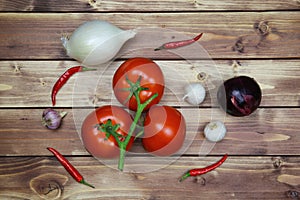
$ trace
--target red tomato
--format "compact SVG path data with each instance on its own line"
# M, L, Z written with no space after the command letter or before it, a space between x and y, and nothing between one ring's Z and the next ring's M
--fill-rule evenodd
M127 77L131 82L136 83L141 76L140 86L147 89L140 92L139 97L142 104L153 95L156 93L159 95L143 110L148 110L151 106L158 103L163 96L164 88L164 79L163 74L159 66L151 60L146 58L136 57L138 58L133 58L129 59L122 64L117 70L114 75L113 80L113 90L116 97L119 102L130 109L136 111L137 109L137 102L135 97L133 95L127 102L127 98L131 95L129 90L123 90L131 87L126 79Z
M177 110L169 106L153 105L149 110L145 118L144 125L144 136L142 140L143 145L145 149L155 155L162 156L166 156L171 155L177 152L182 146L185 138L186 130L186 125L185 120L181 113Z
M115 139L111 134L106 140L106 133L100 130L95 126L101 124L105 124L110 119L113 125L119 124L120 126L116 132L121 135L126 136L129 130L130 126L132 122L132 119L129 113L120 107L107 105L108 106L103 106L98 108L94 111L89 114L85 119L82 125L81 133L83 142L86 149L94 156L100 158L114 158L119 156L120 151L119 147ZM132 145L134 138L132 137L129 142L127 146L126 150L129 150Z

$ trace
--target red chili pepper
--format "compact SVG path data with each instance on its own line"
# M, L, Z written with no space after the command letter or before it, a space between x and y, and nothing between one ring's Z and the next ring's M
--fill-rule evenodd
M180 47L186 46L191 44L195 42L201 38L203 34L204 33L200 33L200 34L193 38L192 39L179 41L171 42L166 43L159 47L153 50L156 51L163 49L174 49Z
M55 155L55 156L62 165L76 181L82 184L86 185L90 187L95 188L94 186L86 182L83 177L73 165L62 155L56 150L54 148L48 147L47 149Z
M192 169L187 172L181 177L179 181L181 182L182 181L191 176L196 176L204 174L213 170L220 166L227 158L228 156L226 153L219 161L215 163L204 168L200 168Z
M52 105L54 106L56 102L56 95L58 92L62 87L68 80L71 76L78 72L86 71L97 70L95 69L91 69L86 67L80 66L76 66L67 70L67 71L62 74L53 87L52 90L51 99L52 97Z

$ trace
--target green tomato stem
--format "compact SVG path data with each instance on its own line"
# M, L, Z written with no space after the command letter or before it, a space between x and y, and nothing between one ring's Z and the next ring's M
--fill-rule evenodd
M99 130L105 133L107 138L111 136L113 136L115 139L120 149L120 155L118 165L118 169L123 172L124 167L126 148L136 128L142 114L142 113L148 104L159 95L156 93L153 95L143 103L141 104L139 97L139 94L141 90L137 89L133 94L137 100L137 111L134 118L133 122L131 125L127 135L125 137L117 133L117 131L120 127L120 124L113 125L111 120L109 119L105 122L107 123L97 124L95 127Z
M144 130L142 130L135 135L135 139L133 140L135 140L144 134Z
M121 145L121 139L120 141L119 137L123 136L121 135L116 132L119 128L120 126L119 124L113 125L110 119L108 119L106 123L101 124L97 124L96 127L99 130L107 134L107 140L110 135L112 135L115 139L119 146Z
M134 94L137 100L137 111L135 115L134 120L130 127L129 131L124 141L122 143L121 141L120 150L120 156L118 165L118 169L121 171L123 171L124 167L124 162L125 158L126 148L134 131L141 116L146 106L154 99L159 95L156 93L153 95L143 103L142 104L140 103L139 94L140 91L136 92Z
M119 144L120 151L120 155L118 165L118 169L121 171L123 171L125 159L126 149L127 144L126 146L125 143L126 142L121 142L120 146Z

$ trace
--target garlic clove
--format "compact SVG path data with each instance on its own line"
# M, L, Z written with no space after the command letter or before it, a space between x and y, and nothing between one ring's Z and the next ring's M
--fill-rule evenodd
M222 140L225 136L227 131L225 126L223 122L219 121L212 121L205 126L204 130L204 134L207 140L211 141L212 142L218 142Z
M185 101L192 105L198 105L204 101L206 95L205 88L199 83L192 83L184 87L185 94L183 98Z

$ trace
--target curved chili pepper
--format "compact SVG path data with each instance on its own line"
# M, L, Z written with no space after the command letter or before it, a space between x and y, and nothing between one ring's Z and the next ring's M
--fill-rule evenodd
M200 33L200 34L193 38L192 39L179 41L171 42L166 43L159 47L153 50L156 51L163 49L174 49L180 47L186 46L191 44L195 42L201 38L203 34L204 33Z
M204 174L211 171L215 169L224 163L228 156L226 153L220 160L215 163L204 168L198 168L192 169L188 171L181 177L179 181L181 182L182 181L191 176L196 176Z
M86 185L90 187L95 188L94 186L86 182L83 177L75 167L62 155L56 150L54 148L48 147L47 149L54 154L54 155L62 165L76 181L82 184Z
M80 66L77 66L70 68L60 76L61 77L57 80L52 89L51 100L52 98L52 105L54 106L56 103L56 95L58 92L62 87L69 79L71 76L78 72L86 71L90 71L95 70L97 69L91 69L86 67Z

